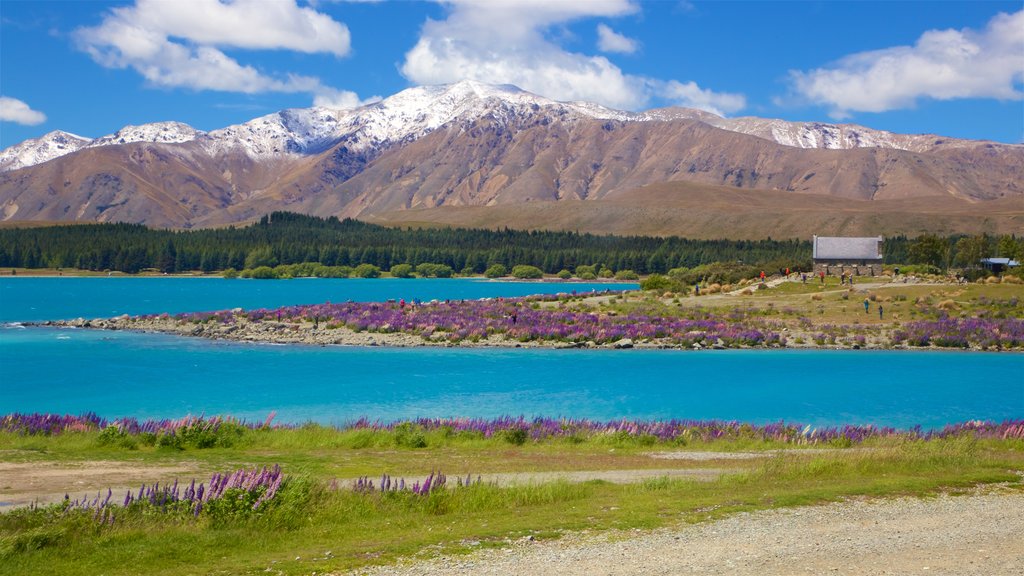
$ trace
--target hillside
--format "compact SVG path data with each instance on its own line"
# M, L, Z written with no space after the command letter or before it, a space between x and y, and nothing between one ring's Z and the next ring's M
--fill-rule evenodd
M345 111L322 108L283 111L207 133L174 121L126 128L94 141L58 131L0 152L0 220L129 222L168 227L206 227L248 221L277 210L387 222L582 229L603 232L759 237L771 234L966 232L1019 230L1024 189L1024 146L890 133L857 126L746 118L726 119L704 112L673 108L630 113L581 102L557 102L511 87L465 82L448 86L411 88L375 104Z

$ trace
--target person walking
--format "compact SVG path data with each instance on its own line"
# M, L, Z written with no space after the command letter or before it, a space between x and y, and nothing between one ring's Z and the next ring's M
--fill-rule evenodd
M878 306L879 319L881 320L883 317L883 307L881 303Z
M867 298L865 298L864 303L863 301L865 311L865 315L869 313L870 304L870 300Z

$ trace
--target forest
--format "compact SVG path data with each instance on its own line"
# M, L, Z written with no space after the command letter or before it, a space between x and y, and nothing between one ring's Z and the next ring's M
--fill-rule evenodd
M351 267L368 264L385 271L398 264L439 264L465 274L481 274L496 263L511 269L518 265L534 266L549 274L593 265L616 272L626 270L648 274L718 262L800 270L810 268L811 239L703 240L669 237L596 235L573 232L432 228L403 229L380 226L350 219L322 218L277 211L248 226L190 230L153 229L139 224L112 223L0 229L0 268L66 268L133 273L149 270L170 273L196 271L210 272L304 263ZM1018 257L1022 243L1016 238L922 236L913 240L902 236L886 238L883 248L887 263L921 263L943 268L956 264L958 252L989 255L1004 251Z

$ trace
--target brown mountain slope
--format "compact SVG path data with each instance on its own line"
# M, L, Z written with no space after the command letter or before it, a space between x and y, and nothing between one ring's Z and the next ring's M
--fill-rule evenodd
M1024 229L1024 199L1006 199L984 202L933 198L889 200L853 200L825 196L772 191L743 190L730 187L671 182L618 193L597 201L540 202L521 205L450 207L393 211L369 217L369 221L392 226L445 226L495 229L505 227L532 230L565 230L595 233L669 235L708 239L726 238L745 239L808 237L815 234L868 236L905 234L913 236L923 233L1018 234Z
M0 173L0 219L27 220L128 221L160 226L211 226L250 220L275 210L400 221L458 222L533 227L544 221L557 228L759 238L787 228L806 236L806 223L814 219L817 232L830 225L838 233L911 232L915 230L972 231L989 225L1020 232L1016 204L1024 198L1024 147L986 144L942 148L920 153L881 148L838 150L793 148L745 134L718 129L695 119L643 122L598 120L569 113L547 114L543 111L452 122L422 137L383 148L352 152L344 142L313 156L287 155L257 162L241 151L209 153L199 143L171 144L138 143L90 148L27 168ZM439 207L491 207L483 209L397 214Z
M278 179L289 176L301 161L255 162L241 154L210 156L193 144L132 143L124 145L89 148L39 165L0 174L0 209L5 219L101 222L124 221L163 227L185 227L210 214L220 214L236 203L258 196Z
M330 175L349 160L341 147L321 157L312 170L282 184L279 190L292 190L298 198L293 207L307 213L367 217L397 210L454 206L516 205L539 201L596 200L654 183L682 181L747 189L783 191L854 199L951 198L974 200L1024 196L1024 149L1004 147L995 152L951 150L941 156L886 149L818 150L786 147L755 137L717 129L696 121L629 123L590 120L567 122L557 120L509 126L489 118L468 125L444 128L410 144L384 152L353 177L343 181Z

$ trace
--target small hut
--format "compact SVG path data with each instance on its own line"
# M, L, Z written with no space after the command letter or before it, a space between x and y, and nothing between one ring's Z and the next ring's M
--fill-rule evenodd
M813 236L813 261L815 274L823 272L827 275L840 275L844 274L873 276L882 272L883 256L881 252L882 237L833 237Z
M1014 268L1020 266L1019 262L1010 258L983 258L980 262L984 268L996 274L1000 274L1010 268Z

